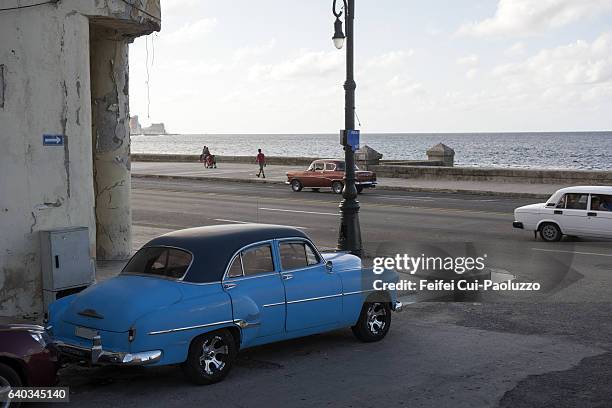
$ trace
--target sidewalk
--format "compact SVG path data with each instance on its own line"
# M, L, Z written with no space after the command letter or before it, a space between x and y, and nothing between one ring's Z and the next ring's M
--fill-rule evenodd
M303 166L268 165L265 170L266 179L260 179L255 176L258 169L256 164L230 163L220 163L218 169L205 169L201 163L165 162L132 162L132 178L147 178L170 179L181 178L197 180L223 180L229 182L246 182L284 184L286 180L285 172L295 170L304 170ZM425 192L447 192L518 197L546 198L559 189L570 185L533 184L524 184L466 181L391 178L379 178L377 189Z

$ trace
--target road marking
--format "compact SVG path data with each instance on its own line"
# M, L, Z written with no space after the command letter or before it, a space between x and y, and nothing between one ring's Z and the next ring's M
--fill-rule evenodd
M231 223L244 224L249 224L253 223L262 224L267 224L269 223L253 222L244 221L225 219L214 219L214 221ZM309 229L309 228L297 226L288 226L290 227L302 230L306 230Z
M576 251L558 250L547 249L537 248L531 248L532 250L537 251L545 252L562 253L566 253L582 255L590 255L608 257L612 257L612 254L604 254L600 253L584 252Z
M340 215L337 213L317 212L310 211L296 210L282 209L261 207L259 210L271 211L282 212L299 213L308 214L321 215L336 216Z

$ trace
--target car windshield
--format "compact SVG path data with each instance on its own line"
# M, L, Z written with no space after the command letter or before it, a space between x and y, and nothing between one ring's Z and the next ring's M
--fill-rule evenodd
M138 251L131 259L122 271L122 274L132 274L158 276L173 279L179 279L184 276L192 260L192 256L189 252L175 248L161 247L146 247Z

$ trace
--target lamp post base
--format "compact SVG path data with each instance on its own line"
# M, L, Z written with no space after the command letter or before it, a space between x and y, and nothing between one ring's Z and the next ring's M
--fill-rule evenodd
M347 251L356 256L361 257L362 255L362 245L359 215L359 202L353 199L343 199L340 205L341 221L338 242L338 250L343 251Z

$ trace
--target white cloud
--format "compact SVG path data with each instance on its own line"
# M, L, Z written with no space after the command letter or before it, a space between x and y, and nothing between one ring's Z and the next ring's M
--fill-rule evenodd
M174 31L166 35L162 33L160 36L165 43L170 44L177 44L189 42L196 40L201 40L203 36L214 30L218 23L216 18L205 18L186 24Z
M592 42L578 41L571 44L543 50L534 55L520 62L496 66L491 73L491 78L494 82L502 84L499 89L508 101L515 101L521 97L538 109L560 108L570 106L578 107L585 102L589 102L593 106L604 103L612 98L612 31L602 34Z
M276 39L273 38L265 44L257 46L241 47L234 52L234 61L242 61L251 59L265 54L270 51L274 49L276 45Z
M500 65L493 70L494 77L518 78L526 84L536 83L544 86L553 85L567 85L590 84L612 81L612 31L602 34L591 43L580 40L568 45L542 50L535 55L521 62L517 63Z
M457 64L465 66L470 66L477 65L479 61L479 57L475 54L471 54L457 59Z
M527 36L547 29L560 27L577 21L604 13L612 11L612 0L499 0L498 6L494 16L478 22L467 23L461 26L456 33L460 35L477 36Z
M415 52L413 49L405 50L393 51L389 52L376 57L371 58L367 63L367 67L388 68L396 66L406 61L409 57L413 56Z
M477 77L480 72L480 70L475 68L468 70L465 76L466 76L466 78L471 80Z
M270 79L273 80L289 80L297 78L314 77L322 77L335 72L342 72L343 60L342 54L334 51L328 52L305 52L299 57L276 64L255 64L249 71L249 79L254 80Z
M515 43L504 51L504 54L511 57L519 56L524 55L526 51L526 47L524 43L522 42L518 42L516 43Z

